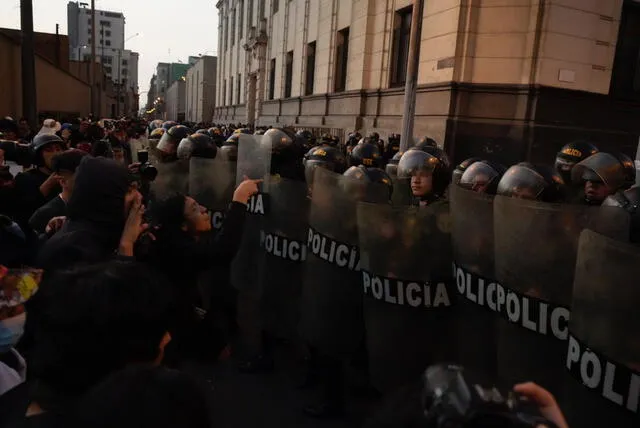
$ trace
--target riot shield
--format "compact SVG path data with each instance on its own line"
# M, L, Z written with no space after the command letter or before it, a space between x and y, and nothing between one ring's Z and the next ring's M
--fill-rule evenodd
M637 285L637 280L640 276L640 252L639 248L606 237L590 230L584 230L581 235L575 272L569 339L566 355L566 367L573 378L567 403L561 406L568 416L570 426L596 426L631 427L640 425L639 409L640 371L640 318L637 311L640 306L640 289Z
M300 334L305 340L325 354L335 358L343 358L351 356L362 346L364 338L364 325L362 315L362 295L356 207L358 200L371 201L384 201L388 204L388 189L379 185L358 186L351 179L322 168L316 168L313 183L308 233L306 237L307 249L301 304Z
M226 210L232 199L236 184L236 177L235 164L222 159L220 156L214 159L196 158L190 158L189 175L189 195L195 199L198 203L207 208L211 217L212 229L217 232L222 226Z
M155 163L158 172L157 176L151 185L152 199L160 200L177 193L188 194L189 172L189 164L184 161L176 161L167 163Z
M364 314L367 348L369 356L369 367L372 385L382 392L387 392L416 379L429 365L444 361L457 361L455 325L455 292L451 268L451 244L449 208L448 203L437 203L427 207L403 207L393 208L388 205L360 203L358 207L358 226L361 260L361 284L364 302Z
M306 240L308 225L309 200L307 194L307 186L305 182L273 177L270 182L269 193L270 208L269 213L265 218L261 239L265 260L263 275L262 313L265 329L277 337L293 341L297 336L303 268L306 257Z
M561 396L567 381L566 372L563 367L567 341L573 283L579 236L583 229L597 226L595 222L608 224L610 233L624 240L628 235L628 215L624 210L595 207L551 204L527 200L496 196L494 206L495 266L497 286L486 286L484 296L488 306L497 310L501 315L498 337L498 369L500 377L509 382L531 380L543 385L557 396Z
M410 179L394 177L393 179L393 183L392 204L395 206L407 206L412 204L413 200L410 184Z
M231 266L231 282L236 289L250 293L254 295L259 295L261 291L261 279L264 255L261 249L261 233L265 216L268 214L269 206L268 192L271 148L266 147L261 136L239 134L238 157L237 161L236 184L240 184L245 178L265 180L259 185L260 192L251 198L247 206L247 213L242 240L239 250Z
M493 196L468 190L454 184L449 187L452 225L453 273L459 298L457 305L458 321L458 332L460 356L458 363L485 375L491 380L495 379L497 372L496 338L497 334L497 315L486 308L486 300L477 298L484 288L495 281L494 256L493 203Z

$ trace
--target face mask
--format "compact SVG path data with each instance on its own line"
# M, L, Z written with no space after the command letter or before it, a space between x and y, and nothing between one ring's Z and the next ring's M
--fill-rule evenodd
M26 317L26 313L23 313L17 316L5 319L0 322L0 354L9 351L14 346L15 346L23 334Z

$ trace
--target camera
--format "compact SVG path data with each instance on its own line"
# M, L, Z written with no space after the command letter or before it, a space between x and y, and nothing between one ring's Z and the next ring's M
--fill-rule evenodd
M464 373L464 369L459 366L448 364L441 364L428 367L423 376L423 384L422 407L427 428L494 428L498 427L511 428L534 428L541 425L551 428L558 428L555 424L541 416L536 405L525 398L511 391L507 393L500 392L496 387L485 387L472 381L473 376Z
M139 170L139 174L142 179L146 181L153 182L156 178L158 174L158 172L157 168L150 163L146 162L141 164Z

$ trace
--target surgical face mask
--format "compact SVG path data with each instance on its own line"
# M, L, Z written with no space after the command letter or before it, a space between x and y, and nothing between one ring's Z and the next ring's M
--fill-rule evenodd
M22 313L22 314L0 321L0 354L9 351L14 346L15 346L23 334L26 317L26 313Z

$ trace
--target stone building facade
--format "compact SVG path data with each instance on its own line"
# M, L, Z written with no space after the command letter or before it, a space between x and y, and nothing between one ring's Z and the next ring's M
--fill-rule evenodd
M573 139L590 138L604 149L615 147L634 154L640 132L640 21L640 2L629 0L425 0L423 9L414 136L430 135L443 144L455 159L484 154L509 164L519 160L548 161L562 144ZM215 121L332 129L344 133L353 129L385 135L400 131L413 0L218 0L219 14L219 56Z

